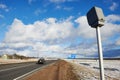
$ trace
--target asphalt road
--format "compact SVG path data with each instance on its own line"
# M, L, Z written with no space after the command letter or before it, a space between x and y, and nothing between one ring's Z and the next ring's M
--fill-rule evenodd
M36 69L44 66L52 63L56 61L46 61L46 63L44 64L36 64L36 62L29 62L25 63L13 64L4 65L0 65L0 80L12 80L16 78L29 72Z

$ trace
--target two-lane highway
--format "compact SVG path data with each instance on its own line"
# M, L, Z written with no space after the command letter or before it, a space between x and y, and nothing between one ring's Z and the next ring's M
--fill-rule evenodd
M36 69L44 66L52 63L56 61L46 61L46 63L44 64L36 64L36 62L30 62L24 63L14 64L4 65L0 65L0 80L12 80L16 78L29 72Z

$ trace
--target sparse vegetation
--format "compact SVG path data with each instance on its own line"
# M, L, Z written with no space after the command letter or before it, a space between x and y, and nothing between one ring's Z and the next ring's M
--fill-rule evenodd
M19 55L15 53L16 54L9 55L11 54L4 54L0 56L0 58L9 59L22 59L20 60L25 59L29 59L34 57L29 57L21 55Z

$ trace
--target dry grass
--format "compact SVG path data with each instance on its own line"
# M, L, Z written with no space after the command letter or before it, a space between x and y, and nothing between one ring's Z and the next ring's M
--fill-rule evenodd
M29 62L33 61L37 61L37 59L28 59L24 60L16 59L0 59L0 64L5 64L16 63Z

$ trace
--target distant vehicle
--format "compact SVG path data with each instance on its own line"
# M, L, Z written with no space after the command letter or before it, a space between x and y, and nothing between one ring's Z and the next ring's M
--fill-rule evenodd
M44 64L45 62L45 60L42 56L38 61L37 63L40 64Z

